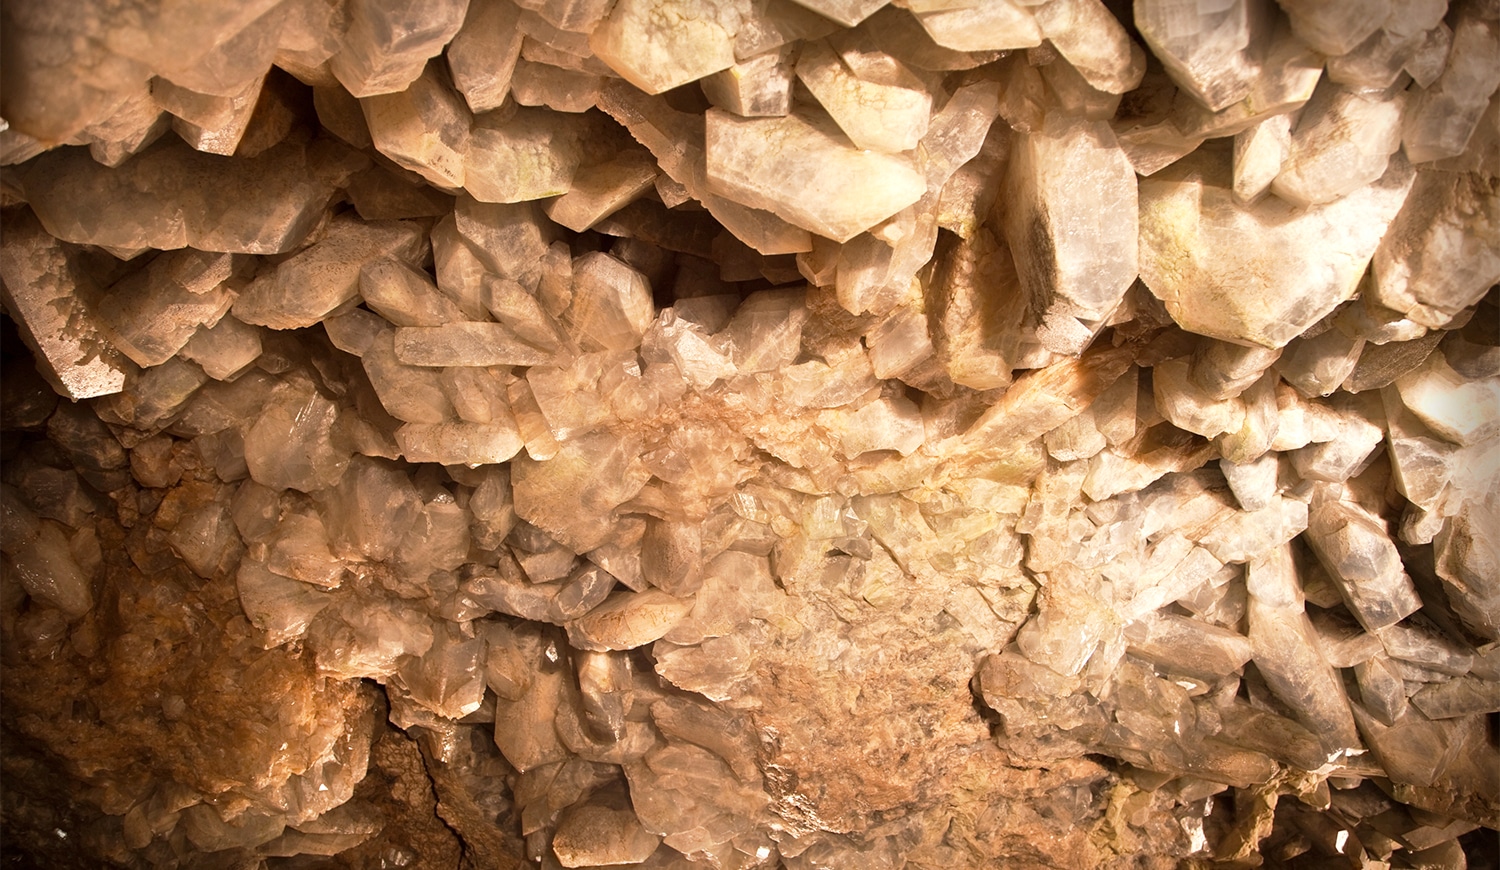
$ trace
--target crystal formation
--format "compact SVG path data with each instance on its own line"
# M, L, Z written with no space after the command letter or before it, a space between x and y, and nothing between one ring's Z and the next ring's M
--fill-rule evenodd
M1500 7L1492 0L264 0L152 4L17 0L0 7L0 340L5 351L0 450L0 851L13 866L158 868L541 868L1494 867L1500 790Z

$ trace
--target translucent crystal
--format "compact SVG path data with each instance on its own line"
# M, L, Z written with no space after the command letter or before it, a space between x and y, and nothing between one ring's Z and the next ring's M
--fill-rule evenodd
M130 250L153 248L168 250L190 245L200 250L263 254L287 252L299 244L318 223L331 193L331 185L316 175L306 148L290 141L254 157L227 162L193 150L179 140L165 139L114 170L99 165L79 149L53 150L28 165L21 182L32 190L27 200L47 231L65 241Z
M1246 96L1251 88L1244 51L1250 42L1249 3L1242 0L1226 3L1173 2L1169 0L1146 0L1135 5L1136 24L1146 42L1163 62L1172 78L1211 110L1218 111Z
M332 223L327 234L317 243L278 265L275 270L260 276L238 297L232 309L236 318L247 323L281 330L314 325L358 294L361 270L366 261L393 255L409 261L418 258L424 242L420 228L415 224L400 222L370 223L346 218Z
M921 177L908 161L896 156L857 150L829 121L813 116L790 115L783 118L741 118L714 108L706 114L708 183L714 190L756 208L763 208L798 226L840 242L846 241L919 199L926 188Z
M0 250L0 273L6 311L17 321L23 335L39 355L40 370L62 394L77 399L115 393L124 387L128 360L108 344L97 323L80 298L80 285L88 281L72 253L50 236L28 215L6 215L3 231L7 242Z
M1314 48L1327 55L1335 56L1347 53L1358 45L1384 22L1393 4L1388 0L1363 0L1333 7L1307 0L1278 0L1279 5L1286 11L1291 20L1294 32Z
M1331 202L1377 180L1385 173L1389 157L1399 148L1400 124L1405 101L1404 94L1364 94L1331 86L1322 87L1302 110L1292 135L1286 158L1270 188L1274 194L1295 205L1302 206Z
M622 0L592 33L589 44L597 56L627 80L648 93L656 94L730 67L735 61L734 36L740 25L742 13L736 4L717 0L704 4L691 4L681 0Z
M1417 95L1404 120L1403 145L1408 156L1414 162L1419 163L1460 154L1468 143L1491 96L1500 85L1500 69L1492 62L1496 52L1500 50L1500 27L1494 19L1487 20L1471 14L1459 15L1455 24L1448 59L1442 73L1431 86Z
M1140 183L1141 277L1178 323L1188 330L1233 342L1274 348L1283 346L1354 293L1365 268L1406 197L1414 174L1398 155L1379 182L1326 205L1297 210L1275 197L1243 207L1228 188L1223 165L1210 161L1183 161ZM1274 291L1253 293L1230 276L1258 273ZM1272 249L1277 252L1271 260L1261 256Z
M334 443L333 434L339 408L318 393L309 381L294 381L285 384L274 394L245 436L245 459L254 480L273 489L292 488L307 492L324 488L338 482L349 462L349 454Z
M1111 94L1127 92L1139 84L1145 71L1145 53L1129 36L1119 22L1099 0L1053 0L1031 8L1042 33L1057 50L1093 87Z
M1372 265L1374 297L1383 304L1432 329L1445 325L1458 311L1478 301L1488 287L1500 279L1500 248L1490 230L1496 223L1490 215L1500 215L1500 195L1477 175L1419 171L1411 193L1376 252Z
M468 108L447 82L441 69L434 63L401 90L364 97L360 102L373 144L378 150L402 167L417 173L437 187L452 190L465 185L465 161L473 120Z
M745 117L780 116L789 114L794 71L788 53L785 49L771 51L739 61L729 68L704 78L701 84L705 94L715 106Z
M917 19L936 44L959 51L984 51L1026 48L1041 44L1042 33L1037 23L1023 4L1000 0L996 2L968 5L960 4L945 8L935 6L916 14Z
M569 190L580 161L579 140L584 130L573 116L528 109L519 109L513 114L498 112L477 117L468 141L464 158L464 186L474 198L482 202L516 202L557 196Z
M400 92L419 78L427 64L461 29L469 3L465 0L442 0L436 4L414 3L407 0L354 0L349 6L349 26L344 35L341 50L330 59L333 73L350 93L359 98Z
M855 145L860 148L893 153L911 150L926 132L932 106L932 98L915 75L894 59L853 55L856 66L822 42L805 43L796 65L797 76Z
M1135 174L1107 124L1050 116L1042 129L1025 137L1013 155L1007 182L1010 205L1005 212L1005 233L1016 259L1016 271L1034 310L1045 311L1044 322L1069 319L1100 320L1113 310L1137 275L1135 229L1131 216L1137 206ZM1083 347L1060 336L1048 348L1063 353L1078 353Z
M544 205L548 217L558 224L580 232L589 228L649 190L658 177L658 168L649 153L639 149L628 149L606 162L582 167L573 175L567 192Z
M1277 695L1291 708L1299 720L1322 739L1325 750L1331 753L1360 747L1359 738L1344 689L1318 649L1313 630L1305 615L1289 551L1284 546L1246 568L1249 591L1249 633L1255 664Z
M500 108L509 93L512 74L521 51L523 35L517 26L521 10L507 0L470 0L463 24L445 51L454 84L472 112L481 113Z

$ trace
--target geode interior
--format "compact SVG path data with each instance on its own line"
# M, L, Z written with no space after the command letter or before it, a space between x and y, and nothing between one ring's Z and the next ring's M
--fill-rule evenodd
M3 638L3 844L6 866L165 868L688 868L1495 867L1500 811L1500 42L1500 2L1478 0L379 0L13 1L0 8L4 343L0 634Z

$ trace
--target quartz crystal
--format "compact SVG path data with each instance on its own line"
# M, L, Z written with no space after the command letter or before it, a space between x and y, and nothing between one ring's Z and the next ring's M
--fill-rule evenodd
M270 0L148 4L19 1L0 6L0 701L0 850L14 866L161 868L547 868L1440 867L1492 866L1500 813L1500 200L1500 11L1493 0Z
M1141 183L1141 278L1181 326L1222 340L1280 348L1353 295L1372 256L1406 198L1415 173L1398 157L1376 183L1326 205L1300 209L1278 197L1245 207L1233 197L1223 162L1207 158L1192 163L1185 161ZM1252 274L1266 291L1247 289L1235 279Z

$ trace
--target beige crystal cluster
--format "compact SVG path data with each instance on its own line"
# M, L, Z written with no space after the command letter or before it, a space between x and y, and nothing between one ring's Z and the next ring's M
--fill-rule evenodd
M1486 0L283 0L115 3L15 0L0 7L0 259L5 358L0 449L1 849L32 866L156 868L900 868L1265 866L1403 868L1494 866L1500 782L1500 4Z

